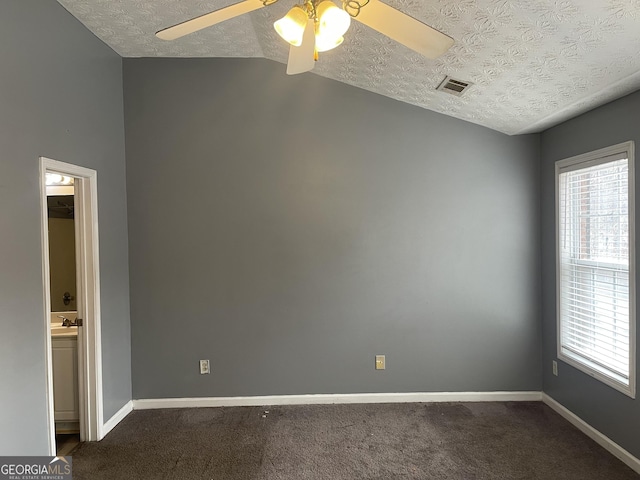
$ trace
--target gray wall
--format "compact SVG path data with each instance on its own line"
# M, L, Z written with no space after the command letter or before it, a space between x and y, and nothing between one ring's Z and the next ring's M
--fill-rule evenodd
M76 299L76 273L75 250L75 226L73 218L53 218L49 217L48 222L49 256L51 312L77 311ZM64 300L66 291L71 294L72 298L66 306Z
M559 377L552 376L552 360L556 358L556 310L555 239L555 178L554 169L555 161L631 140L636 141L636 149L640 144L640 91L592 111L549 130L542 135L542 292L544 391L595 428L609 437L636 456L640 458L640 444L637 439L640 428L640 403L592 378L567 364L559 362ZM636 162L636 186L640 185L638 178L640 164Z
M45 156L98 170L103 338L104 411L106 420L131 398L129 304L122 84L122 63L120 58L91 34L54 0L5 1L0 3L0 175L0 299L2 322L0 338L0 454L48 454L48 440L46 432L45 371L45 340L43 294L41 229L38 156Z
M284 65L256 59L124 59L124 72L131 285L133 398L361 392L535 390L541 389L539 299L539 136L511 137L313 75L286 77ZM199 376L197 359L211 359L213 374ZM374 354L387 354L387 371L374 371Z

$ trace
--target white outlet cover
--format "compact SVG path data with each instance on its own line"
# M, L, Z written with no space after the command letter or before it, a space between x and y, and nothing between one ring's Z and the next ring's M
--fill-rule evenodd
M210 372L210 364L209 360L200 360L200 374L209 374Z

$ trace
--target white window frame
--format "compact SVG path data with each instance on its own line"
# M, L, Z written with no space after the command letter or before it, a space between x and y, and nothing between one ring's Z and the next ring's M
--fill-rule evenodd
M557 161L555 165L555 184L556 252L556 320L557 358L609 386L635 399L636 391L636 303L635 248L635 177L634 142L630 141L592 152ZM591 364L583 358L564 353L562 348L561 311L560 216L560 200L559 181L562 170L578 165L583 168L601 164L603 158L620 154L625 155L628 160L628 170L629 174L628 183L629 247L629 385L605 373L597 364Z

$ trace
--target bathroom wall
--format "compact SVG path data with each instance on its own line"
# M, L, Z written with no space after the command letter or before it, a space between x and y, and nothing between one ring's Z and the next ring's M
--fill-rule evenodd
M128 258L121 58L101 42L54 0L0 1L0 205L0 304L2 308L2 330L0 338L0 455L48 455L45 355L45 329L41 229L41 201L39 183L39 155L97 170L100 232L103 377L104 416L106 421L131 398Z
M52 312L76 311L76 274L75 251L75 237L74 218L49 218L48 222L49 230L49 252L51 308ZM64 295L67 291L73 298L65 306Z

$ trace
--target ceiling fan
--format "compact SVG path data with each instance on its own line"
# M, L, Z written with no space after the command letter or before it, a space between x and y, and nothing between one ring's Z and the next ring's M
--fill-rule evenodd
M293 75L313 70L319 52L327 51L341 44L348 29L352 18L374 29L392 39L431 59L437 58L448 50L455 42L452 38L408 15L378 0L342 0L342 9L331 0L305 0L302 4L296 5L282 18L274 23L275 31L291 45L287 67L287 74ZM272 4L278 0L245 0L243 1L158 31L155 35L160 39L173 40Z

